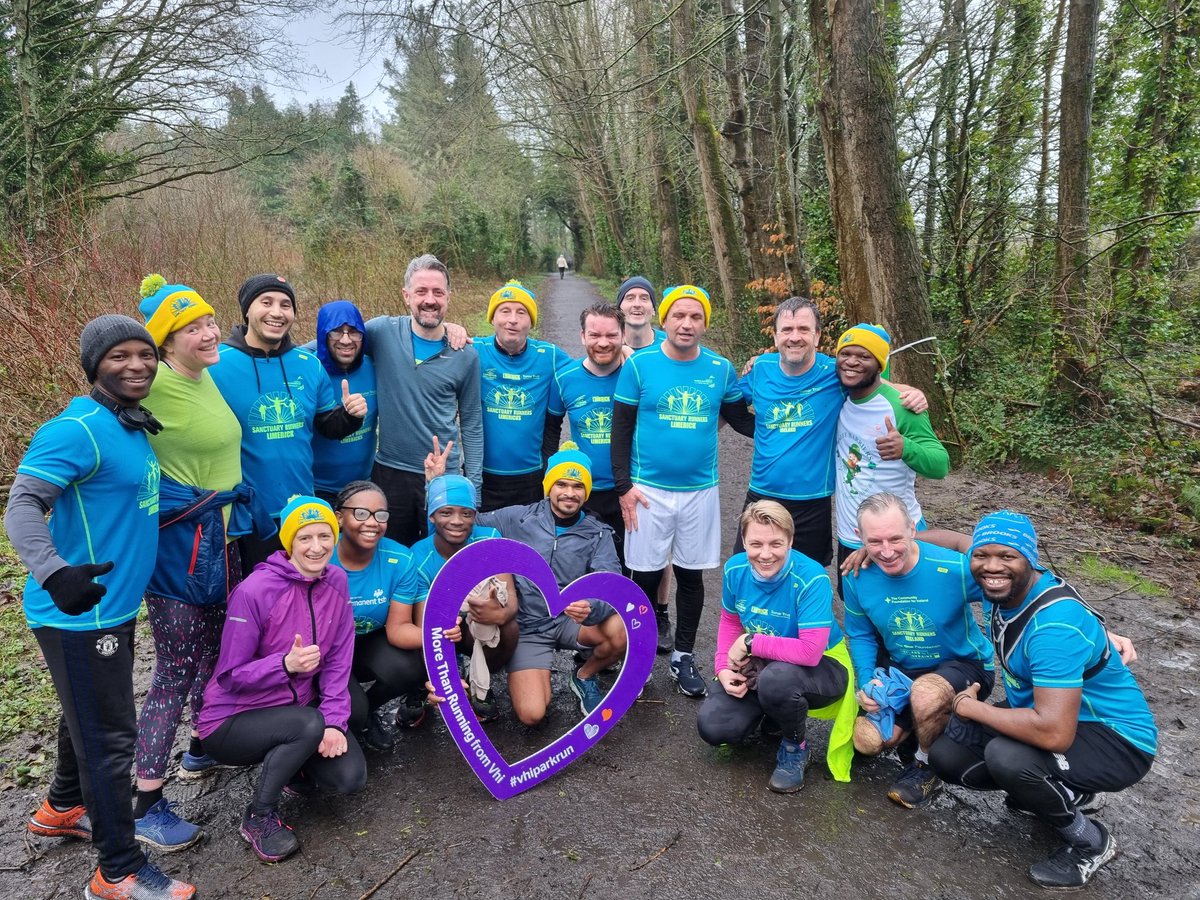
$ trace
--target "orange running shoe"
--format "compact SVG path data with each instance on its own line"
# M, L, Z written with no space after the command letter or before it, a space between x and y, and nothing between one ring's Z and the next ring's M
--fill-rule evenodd
M195 897L196 889L193 885L170 878L148 861L138 872L128 875L116 883L109 882L97 868L85 891L85 897L89 900L190 900Z
M71 837L89 841L93 838L90 823L85 806L79 805L63 811L56 810L50 803L48 799L44 799L39 809L34 812L27 824L29 832L42 837Z

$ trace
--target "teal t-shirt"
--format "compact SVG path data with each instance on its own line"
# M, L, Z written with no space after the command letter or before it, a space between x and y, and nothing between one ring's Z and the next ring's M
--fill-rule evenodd
M438 552L434 543L434 536L432 533L413 545L412 550L417 573L419 601L424 601L434 580L446 561ZM492 527L475 525L466 542L469 545L481 540L501 537L500 532Z
M613 413L613 398L620 373L620 368L605 376L599 376L588 370L581 360L575 360L558 371L556 377L558 390L570 424L571 437L590 460L593 490L612 490L614 486L611 458L611 432Z
M514 475L540 471L542 467L541 449L545 419L548 413L559 416L564 414L554 377L556 369L570 362L570 357L554 344L530 338L525 349L514 357L495 347L494 335L474 341L480 361L484 446L483 471L499 475Z
M70 565L97 564L113 561L113 570L95 580L108 588L98 606L79 616L66 616L54 604L48 593L30 576L24 590L24 611L29 628L50 627L72 631L96 630L119 625L136 616L157 558L160 466L144 432L122 427L114 414L89 397L75 397L59 415L40 426L16 471L62 488L47 523L56 552Z
M836 372L835 360L818 352L811 368L801 376L790 376L780 368L778 352L759 356L752 368L738 383L743 395L754 407L756 416L754 450L749 489L763 496L792 500L808 500L832 496L835 489L835 442L838 418L845 396Z
M889 577L874 565L842 580L847 643L860 689L870 680L875 668L880 637L893 665L907 671L932 668L947 660L977 660L987 672L993 669L993 647L976 620L971 604L982 602L982 593L969 572L968 558L959 552L917 541L921 557L910 573Z
M1034 687L1051 688L1082 688L1079 720L1104 724L1148 755L1156 754L1157 731L1151 711L1135 678L1114 650L1103 669L1085 681L1083 672L1099 661L1109 638L1099 620L1082 605L1071 600L1062 600L1039 610L1027 625L1008 660L1008 670L1003 675L1007 700L1013 708L1033 708ZM1052 573L1046 571L1033 586L1020 608L1001 611L1001 620L1010 620L1047 590L1061 583ZM993 605L984 603L984 613L990 618Z
M414 358L419 365L429 359L439 355L446 347L446 343L443 339L433 340L425 339L419 336L414 332L412 336Z
M378 411L375 369L371 358L364 356L360 365L352 374L335 376L325 372L335 396L341 398L341 381L347 379L352 393L361 393L367 404L367 413L359 429L342 439L334 441L315 432L313 438L313 480L315 489L337 494L350 481L369 478L375 458L376 447Z
M672 360L662 350L647 350L632 355L621 367L615 397L616 401L638 407L631 457L631 477L633 482L670 491L695 491L715 486L718 481L717 435L721 403L743 399L732 364L725 358L703 347L697 358L689 361Z
M220 347L220 361L209 370L218 388L242 426L242 476L258 493L273 516L277 517L290 498L297 494L311 494L313 490L313 445L315 415L336 409L341 393L335 394L327 374L314 353L295 348L275 357L252 356L226 343Z
M352 605L356 635L363 635L384 627L391 603L413 604L424 599L425 595L420 593L416 566L411 550L388 538L381 538L371 561L366 568L356 571L346 569L335 552L331 562L347 572L350 601Z
M832 588L828 575L822 566L794 550L790 550L788 561L777 577L768 582L756 581L747 553L741 553L729 558L724 567L722 590L722 608L739 618L745 631L795 639L802 630L829 628L828 650L844 638L832 611Z

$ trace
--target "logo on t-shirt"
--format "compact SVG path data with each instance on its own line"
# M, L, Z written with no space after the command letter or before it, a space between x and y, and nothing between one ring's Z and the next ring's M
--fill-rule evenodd
M811 414L800 400L789 400L776 403L771 407L766 416L766 427L771 430L776 430L782 433L792 433L802 427L810 427L814 423Z
M585 414L580 421L580 431L579 438L589 443L596 445L610 444L613 414L611 408L601 407L594 407Z
M486 412L504 420L519 420L530 416L533 412L532 408L533 402L527 391L515 386L500 386L488 391L486 398Z
M671 428L694 429L700 424L707 424L710 420L711 405L707 395L703 392L688 387L678 386L667 391L659 397L656 408L660 420Z
M160 467L155 454L151 453L146 456L145 468L142 479L139 485L137 497L138 508L145 511L147 515L157 515L159 508L159 493L161 473Z
M844 480L851 494L857 494L861 492L862 484L855 485L856 479L863 480L863 476L877 468L877 464L868 455L858 443L853 443L848 447L845 465ZM872 479L866 478L868 488Z
M260 395L250 406L248 421L252 433L263 435L267 440L292 438L303 426L303 410L299 403L287 392L277 391Z

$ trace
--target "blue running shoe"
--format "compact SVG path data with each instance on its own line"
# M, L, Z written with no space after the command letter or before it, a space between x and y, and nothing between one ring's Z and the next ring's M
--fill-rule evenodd
M800 791L804 785L805 770L808 764L809 752L807 747L802 747L797 743L785 739L780 742L777 754L777 764L768 783L769 790L778 793L792 793Z
M580 701L581 711L586 715L593 711L602 703L604 694L599 685L598 678L594 676L587 678L580 678L577 669L572 673L570 680L570 688Z
M229 768L207 754L196 756L185 750L176 777L181 781L193 781L200 780L219 768Z
M162 798L147 810L144 816L135 820L135 838L140 842L165 853L182 851L196 844L204 834L198 826L185 820L175 812L176 804Z

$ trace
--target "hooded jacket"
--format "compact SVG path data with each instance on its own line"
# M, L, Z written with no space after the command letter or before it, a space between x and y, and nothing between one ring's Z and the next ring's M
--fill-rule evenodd
M316 491L335 494L350 481L369 478L375 459L378 402L376 376L372 360L366 355L367 343L363 318L354 303L346 300L335 300L324 305L318 310L316 340L305 348L310 348L322 364L335 395L341 397L342 381L347 380L351 391L361 394L367 403L367 414L354 432L339 439L331 439L319 432L313 437L313 483ZM331 332L347 325L364 334L359 352L349 367L343 368L329 351L327 338Z
M346 732L350 711L348 684L354 648L354 625L345 570L329 564L318 579L308 579L297 571L283 551L276 551L231 593L216 668L207 686L197 729L202 740L212 734L226 719L243 711L289 705L315 705L324 715L326 726ZM311 673L287 673L283 660L292 647L297 633L305 645L316 643L321 651L320 665Z
M339 379L357 371L363 365L367 352L366 326L360 311L353 302L346 300L335 300L321 306L318 312L316 328L315 352L322 365L332 378ZM359 331L364 336L358 355L348 368L344 368L333 358L328 349L327 337L329 333L346 325Z

